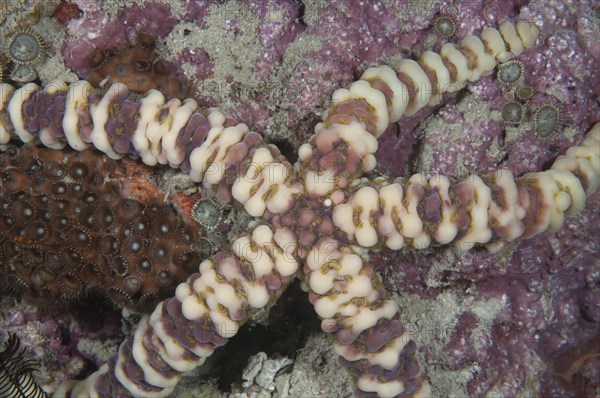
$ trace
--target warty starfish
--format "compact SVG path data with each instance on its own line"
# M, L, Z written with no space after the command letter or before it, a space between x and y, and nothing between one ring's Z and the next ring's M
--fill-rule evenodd
M57 150L67 145L80 151L93 146L115 160L126 155L139 156L147 165L168 164L190 174L192 179L215 191L219 201L236 204L261 221L219 253L201 263L198 271L177 287L175 297L161 302L149 317L145 317L108 363L82 382L66 381L54 396L90 397L163 396L171 392L182 374L203 363L215 348L226 343L249 318L277 299L300 271L303 276L324 332L336 334L335 350L356 380L357 397L420 397L432 395L429 386L414 357L416 345L399 320L399 310L368 261L367 251L383 248L398 250L407 245L422 249L432 244L453 244L465 250L482 243L494 251L504 243L560 228L566 215L577 213L598 186L600 170L600 126L596 124L582 143L558 158L549 170L516 178L506 169L482 177L472 176L458 183L442 176L414 175L408 179L362 178L376 166L377 139L391 123L439 101L443 93L457 91L463 82L491 73L495 66L533 46L539 33L535 26L525 22L484 29L480 37L468 36L458 45L446 44L439 54L428 50L418 61L403 59L393 68L383 66L367 69L359 81L333 94L333 104L308 142L299 148L299 160L292 166L275 146L264 143L259 135L242 124L236 124L215 109L201 111L194 100L166 100L155 89L140 101L135 124L126 123L125 107L131 108L127 87L116 83L102 96L84 82L42 88L30 83L17 90L2 83L0 112L7 114L0 126L0 145L15 137L28 144L38 141ZM45 103L64 104L64 114L58 122L31 132L22 109L38 92L48 97ZM106 127L112 122L130 126L119 133ZM46 108L40 107L34 114L43 115ZM208 131L199 127L208 122Z

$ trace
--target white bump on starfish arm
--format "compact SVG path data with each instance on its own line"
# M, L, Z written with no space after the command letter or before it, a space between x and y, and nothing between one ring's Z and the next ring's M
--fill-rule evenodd
M415 174L408 179L409 184L406 188L404 201L406 206L398 206L400 220L403 227L403 232L406 237L416 239L423 234L423 223L418 213L418 205L424 195L422 185L426 182L426 177L421 174Z
M298 151L298 156L300 161L306 161L312 156L313 152L313 147L310 143L305 143L300 146L300 147Z
M451 83L450 73L444 64L440 55L432 51L428 50L422 54L418 61L425 71L429 70L435 74L435 83L432 82L432 96L428 103L429 106L436 106L442 98L444 92L448 91L448 87Z
M564 156L585 159L589 164L589 168L586 163L587 174L589 174L590 182L588 189L589 194L595 191L598 187L598 181L600 174L600 139L597 137L600 136L600 123L594 126L584 141L578 146L569 148L566 152Z
M208 146L204 147L204 143L200 148L203 148L202 155L205 156L204 161L208 163L207 158L213 159L204 175L203 185L209 187L215 185L224 178L224 173L226 169L225 160L228 150L235 144L241 142L244 136L249 130L245 124L237 124L237 125L224 128L219 134L220 134L218 138Z
M41 143L45 146L54 149L63 149L67 143L61 135L54 134L56 126L41 126L38 133L38 137ZM44 87L43 90L46 93L51 95L67 91L69 86L63 81L53 81ZM63 119L64 121L64 114Z
M369 392L376 392L380 398L393 398L405 391L404 383L397 381L381 382L375 374L364 374L366 375L361 375L357 381L357 385L362 391ZM432 398L431 389L429 384L426 380L422 382L419 390L411 394L412 398Z
M272 272L274 265L273 261L259 242L271 242L273 238L273 234L270 228L265 225L261 225L254 230L251 237L251 241L248 237L238 239L233 246L234 251L239 257L244 259L250 263L256 277L260 278Z
M174 337L169 335L164 324L164 320L161 316L162 308L164 306L164 302L160 302L157 306L148 320L148 324L153 328L155 334L162 343L164 350L163 360L168 363L171 367L179 372L185 372L193 369L197 364L184 358L186 351L177 341ZM167 386L159 386L162 387L169 387Z
M52 395L53 398L66 398L69 394L69 393L78 382L75 380L67 380L59 385Z
M453 221L453 212L451 200L449 196L449 192L450 182L447 177L437 175L430 178L429 183L432 189L437 189L441 204L440 206L441 218L432 234L434 239L439 243L446 244L452 241L455 237L457 233L457 228Z
M141 101L140 105L138 122L131 141L134 148L141 157L143 162L151 167L156 164L157 160L152 154L150 150L150 142L147 136L147 128L150 122L155 119L158 113L166 101L161 91L151 89Z
M211 126L211 127L222 126L223 126L226 120L225 116L219 109L215 108L209 108L209 113L207 117L208 120Z
M181 302L182 304L182 312L185 318L189 320L196 320L201 318L207 314L208 310L201 299L195 294L184 298Z
M231 313L235 313L241 309L242 305L242 301L236 298L235 289L229 284L223 282L226 282L217 276L215 269L209 269L202 273L202 277L195 280L193 288L197 295L203 295L204 302L211 313L218 311L218 306L220 305L226 308ZM207 291L215 293L206 294Z
M400 359L401 358L400 353L404 347L411 339L409 332L404 332L404 333L394 338L386 344L386 349L381 351L371 353L367 352L362 352L355 350L350 346L334 343L334 351L347 360L352 361L367 360L372 365L378 365L385 369L392 369L397 366ZM397 309L390 315L392 316L396 313ZM386 315L385 318L392 318ZM377 320L381 318L380 316Z
M109 141L108 134L105 129L109 116L109 108L113 103L118 102L118 99L126 96L129 90L125 84L119 83L114 83L102 98L98 104L91 104L90 109L90 113L93 123L93 129L91 135L92 142L95 148L105 153L112 159L120 159L124 155L116 153Z
M171 128L174 115L174 113L180 108L181 102L178 98L172 98L166 102L157 116L149 122L145 132L149 142L149 148L152 155L160 164L168 164L167 156L162 147L162 138L168 133Z
M371 87L371 86L367 81L359 80L350 85L348 89L340 89L333 93L332 98L332 104L341 104L351 99L363 99L372 107L372 112L376 117L376 137L380 136L385 130L389 123L389 117L385 97L382 92Z
M375 306L360 307L356 314L348 317L344 322L351 327L354 332L359 333L374 326L380 318L384 318L391 319L398 311L397 304L392 300L387 300L374 308Z
M370 303L375 300L376 293L372 290L371 277L360 274L363 263L358 255L350 253L340 253L339 258L330 260L309 274L308 280L310 289L315 293L321 296L314 303L315 310L319 316L325 319L330 319L341 313L348 317L343 323L358 333L374 324L381 316L390 313L391 307L385 305L380 308L368 308L368 306L356 306L353 300L357 298L363 298ZM350 313L344 310L350 306ZM393 306L393 301L388 305ZM336 293L330 295L331 291Z
M121 344L119 348L114 374L119 383L133 395L137 397L152 398L157 398L166 396L172 391L179 380L179 378L173 380L172 386L160 391L148 391L140 387L132 380L128 376L125 371L125 355L123 352L125 345ZM155 379L150 379L151 381L155 381Z
M587 196L591 195L598 187L598 174L590 162L585 158L569 156L565 155L563 156L559 156L552 166L552 169L561 170L567 170L567 171L580 173L585 179L586 183L586 187L585 191ZM578 179L579 175L577 175Z
M490 204L488 211L490 222L496 227L496 231L503 231L500 235L501 239L509 242L521 236L524 230L524 226L522 220L525 215L525 210L520 205L518 199L518 191L514 176L509 170L502 169L495 172L490 175L494 185L493 188L495 198Z
M85 380L74 385L72 391L66 391L66 396L70 397L85 398L100 398L96 392L94 386L98 378L108 373L108 364L103 364L100 368L89 376ZM55 398L62 398L62 396L56 394L60 391L56 390L58 391L52 396ZM62 388L60 392L63 393Z
M339 242L331 237L327 237L319 240L311 250L306 258L306 264L310 270L315 270L319 268L327 262L340 258L342 254L338 251Z
M500 32L496 29L492 27L485 27L480 36L485 47L487 52L491 54L499 62L506 62L512 57L512 53L508 50Z
M557 193L556 204L560 211L566 211L567 216L574 214L585 204L586 194L580 182L575 175L568 171L564 170L550 169L548 172L553 180L557 183L561 190L561 191Z
M269 183L265 185L266 190L262 196L262 198L265 202L267 210L274 214L280 214L290 209L294 203L293 195L299 194L303 189L300 183L292 186L288 186L287 181L292 168L288 163L271 163L263 169L264 181Z
M391 105L391 110L389 116L389 122L394 123L401 118L408 104L408 91L405 84L400 80L398 78L395 71L388 66L382 66L368 68L363 74L360 79L362 80L371 81L377 79L382 80L389 88L392 92Z
M420 65L415 61L411 59L401 59L394 68L400 79L404 81L407 87L412 86L412 90L407 107L405 111L405 116L411 116L424 107L430 100L432 93L432 85L427 75ZM410 79L410 84L405 81Z
M520 55L525 49L523 45L522 39L518 35L514 24L510 22L506 22L501 25L500 26L499 30L501 34L511 53L516 56Z
M152 367L148 362L148 358L149 358L147 349L142 342L145 334L149 328L147 315L140 322L134 333L134 341L132 347L132 359L141 367L145 380L151 380L154 386L166 388L172 387L178 381L178 377L174 380L166 377ZM156 309L152 312L156 314ZM162 303L160 303L161 307L162 310Z
M400 394L405 390L404 383L397 381L382 382L377 379L376 375L370 374L366 374L360 376L357 381L357 386L363 391L368 392L372 392L376 393L379 397L384 398L391 398L395 397Z
M377 234L374 227L371 224L371 216L372 212L376 211L378 206L378 194L376 190L370 187L366 187L360 190L353 196L352 201L359 210L359 215L358 224L355 233L355 237L358 244L364 247L373 247L377 242Z
M20 140L26 143L31 142L36 137L26 130L25 123L22 112L23 103L31 97L34 93L38 91L41 87L34 83L28 83L15 91L9 101L7 108L14 130Z
M525 175L520 178L520 182L527 186L529 192L536 191L538 203L530 207L537 207L535 210L535 222L529 224L524 237L531 237L547 230L550 226L553 218L556 217L558 210L554 204L554 199L557 193L561 190L548 173L531 173Z
M79 127L79 112L88 107L88 98L93 87L86 81L78 81L69 85L69 87L62 126L69 146L76 150L81 151L88 148L90 144L84 142L81 138Z
M272 247L277 251L276 262L276 269L280 275L285 277L293 275L297 270L299 265L295 257L298 246L297 242L297 238L291 230L287 228L277 228L274 235L274 240L276 244Z
M225 171L212 162L217 159L217 153L221 154L221 162L224 156L224 148L240 141L244 133L243 129L236 129L230 130L234 137L224 134L225 128L221 126L215 126L210 128L207 137L201 145L193 149L190 155L190 163L191 169L189 174L191 179L196 182L204 181L209 186L209 181L219 180Z
M468 67L468 60L464 54L460 51L454 43L445 43L440 50L440 56L447 62L454 66L455 73L452 79L453 84L447 87L447 92L454 92L460 90L464 82L471 77L472 73Z
M397 198L403 198L403 190L401 184L391 184L380 188L379 193L381 202L383 206L383 212L378 221L378 231L381 236L385 237L385 243L387 247L393 250L400 250L404 245L404 236L399 232L400 226L400 220L397 214Z
M462 188L468 189L472 200L469 213L470 219L470 223L463 237L457 240L456 245L463 250L469 250L477 243L486 243L492 238L492 232L488 222L489 219L488 210L491 204L491 189L487 187L479 176L473 175L468 177L468 183L463 182Z
M4 110L5 103L13 94L15 90L13 86L6 83L0 83L0 112ZM11 137L12 128L6 128L9 126L5 126L3 121L0 118L0 145L6 144L10 141Z
M353 206L349 203L342 203L334 206L332 214L332 219L337 228L338 228L350 236L354 236L356 231L356 227L353 221Z
M275 161L273 155L269 149L264 146L255 150L249 167L236 180L232 186L232 195L242 205L248 214L257 217L262 216L268 207L270 211L277 212L281 212L287 210L293 203L292 194L296 192L298 188L291 188L285 185L289 172L288 165L284 165Z
M320 173L312 171L307 172L304 180L306 192L311 195L320 196L327 196L333 192L334 188L334 171L326 170Z
M539 30L536 25L526 22L522 21L518 21L516 25L516 30L518 35L522 42L524 47L528 49L534 46L537 39L539 35Z
M162 140L162 147L163 155L168 161L170 166L174 168L179 167L184 160L186 154L182 151L177 151L176 148L177 139L181 131L185 126L192 115L198 108L197 102L192 99L185 99L182 106L181 106L174 112L172 124L170 129L164 136Z
M359 155L366 155L373 154L377 151L378 147L377 139L364 128L364 126L357 122L353 122L347 125L333 124L330 128L337 131L340 138L347 142L349 148Z
M485 51L485 48L480 38L474 35L470 35L461 40L460 46L462 52L468 52L469 63L474 62L477 66L473 69L471 69L472 75L469 80L474 81L478 80L482 75L485 76L490 75L496 66L496 62L494 57Z
M596 174L600 174L600 170L598 165L600 164L600 159L597 148L592 147L588 146L583 146L583 142L582 145L577 147L570 147L564 155L568 157L579 158L583 158L588 161L590 166ZM594 192L597 187L596 185L592 185L588 188L590 192ZM588 174L590 174L593 172L589 169ZM596 181L595 177L593 180Z

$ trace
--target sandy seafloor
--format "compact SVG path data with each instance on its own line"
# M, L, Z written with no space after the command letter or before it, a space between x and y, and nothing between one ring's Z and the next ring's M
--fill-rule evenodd
M471 255L448 249L406 250L401 253L383 251L372 255L372 260L403 311L403 321L412 328L420 350L418 354L431 381L435 397L592 396L600 394L600 359L585 352L600 353L600 240L600 195L594 194L581 214L568 220L562 232L545 234L528 242L513 244L493 255L480 250ZM201 24L191 20L175 22L167 33L158 34L157 52L173 65L173 74L190 79L199 98L220 107L280 147L289 157L308 136L329 102L332 92L356 79L369 65L393 60L429 48L439 48L440 39L431 28L432 18L445 10L454 10L448 2L432 1L333 2L345 19L329 18L327 1L302 1L302 15L293 20L285 20L296 3L287 0L285 9L260 17L253 14L258 8L241 1L219 1L205 8ZM379 166L373 175L403 176L420 170L462 176L469 170L487 172L503 165L520 174L545 167L557 153L543 149L555 145L560 151L580 140L583 132L598 120L598 79L587 80L590 72L548 61L547 70L559 71L577 87L592 86L584 102L565 105L567 117L558 142L534 140L530 121L515 127L502 127L499 114L503 96L493 93L494 75L467 87L460 95L448 97L435 111L425 111L389 129L380 140ZM341 368L298 282L272 311L249 323L215 359L184 377L171 397L350 397L354 391L350 376ZM33 27L49 44L47 60L35 69L44 85L58 78L70 82L85 76L85 61L76 60L80 53L64 50L75 45L85 26L74 20L65 25L49 18L59 1L43 0ZM572 39L590 52L586 66L598 67L599 49L589 39L598 31L598 4L548 1L524 15L535 19L544 7L551 13L574 15L578 6L590 15L545 21L552 32L541 30L547 46ZM43 321L15 323L17 316L39 312L21 297L3 297L0 315L0 330L19 330L41 366L37 378L50 391L63 374L45 363L44 343ZM1 16L0 46L4 46L7 36L33 11L34 0L8 0ZM96 2L77 0L84 16L95 11L99 27L135 4L145 8L146 0ZM77 347L89 357L106 358L118 347L120 330L104 341L83 337ZM565 104L570 97L561 90L562 79L552 86L541 70L532 69L529 84L552 99ZM494 18L470 15L465 2L455 1L461 23L456 36L462 37ZM173 178L180 182L184 193L198 189L175 170L163 169L155 180L166 189L173 189ZM192 1L158 0L167 5L175 20L184 19ZM350 13L353 7L361 10L377 8L376 3L393 13L373 24L364 12ZM246 228L248 217L231 215L227 239ZM139 315L123 309L123 330L129 330ZM92 34L94 45L109 46L111 41L99 29ZM351 43L361 35L388 38L370 43ZM296 23L301 27L290 38L281 33ZM553 345L543 339L559 335L565 342ZM75 324L86 323L76 315L66 315ZM114 43L126 42L125 35L114 34ZM140 24L151 31L160 32L161 26ZM269 28L279 37L269 42ZM63 359L77 357L77 352L68 352ZM414 12L402 17L403 6ZM573 370L570 378L556 375ZM282 46L275 51L268 51L275 43ZM562 47L556 57L569 53ZM579 113L569 112L569 106L577 107ZM485 0L486 7L499 3ZM588 17L591 27L580 22ZM536 56L549 56L541 50ZM81 69L75 72L67 64Z

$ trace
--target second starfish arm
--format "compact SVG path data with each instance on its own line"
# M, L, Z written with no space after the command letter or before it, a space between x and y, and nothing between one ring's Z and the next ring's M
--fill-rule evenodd
M224 344L236 334L242 324L279 297L294 278L299 266L296 238L289 229L272 227L262 224L239 236L231 246L201 263L198 271L177 287L175 296L160 303L151 314L140 321L134 333L121 344L119 350L108 362L87 378L79 382L65 381L53 396L57 397L107 396L116 397L128 397L132 395L143 397L163 397L171 392L183 373L201 365L214 349Z
M430 386L415 357L416 343L412 340L409 330L400 323L400 311L396 303L386 291L380 278L371 265L365 258L366 252L361 253L350 245L340 243L338 239L324 237L319 240L308 254L305 262L304 271L305 282L309 290L309 299L322 321L322 330L335 336L334 350L339 356L340 364L348 370L356 380L356 397L394 397L398 396L431 397Z
M332 217L334 225L344 233L348 242L365 247L384 247L397 250L408 244L418 248L427 248L431 243L444 244L453 244L466 251L476 244L486 244L490 250L497 249L505 242L509 242L521 237L528 238L548 230L556 231L563 225L565 215L573 215L584 207L586 199L596 191L600 183L600 124L596 124L588 133L580 145L571 147L563 156L559 156L548 171L532 173L516 178L509 170L502 169L483 177L471 176L460 182L452 182L444 176L427 176L416 174L407 179L399 178L392 181L381 179L356 187L348 200L335 206Z

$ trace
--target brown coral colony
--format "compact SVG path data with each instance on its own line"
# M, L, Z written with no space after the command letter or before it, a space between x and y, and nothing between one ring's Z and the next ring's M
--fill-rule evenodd
M96 87L106 88L115 83L123 83L132 91L138 93L145 93L151 89L158 89L168 98L177 98L182 99L189 96L189 88L187 83L171 75L165 62L159 58L155 50L155 41L153 37L143 34L139 34L134 45L130 46L122 46L116 49L104 50L98 50L91 55L89 60L90 74L88 81Z
M190 273L194 270L200 259L198 254L192 250L192 244L199 239L197 231L183 224L172 207L155 198L149 199L145 204L122 196L121 183L112 178L119 170L115 162L92 151L76 152L58 152L41 148L12 148L0 156L0 224L4 238L0 244L1 258L9 260L0 265L0 274L11 286L28 292L35 298L62 302L75 300L91 292L102 292L119 306L137 304L162 298Z

